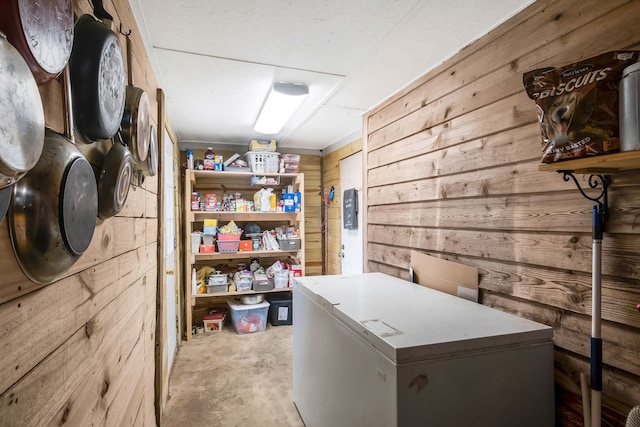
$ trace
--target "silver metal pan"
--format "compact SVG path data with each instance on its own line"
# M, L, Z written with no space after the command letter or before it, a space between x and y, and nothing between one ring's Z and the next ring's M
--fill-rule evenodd
M36 82L27 64L18 52L6 39L0 32L0 101L0 146L0 189L10 186L27 173L37 162L43 149L44 137L44 113L42 103Z
M13 187L13 194L8 216L11 241L19 264L26 276L38 284L48 284L57 279L76 262L88 247L92 239L97 218L98 204L98 196L94 170L73 142L68 72L64 71L64 80L66 112L65 137L47 129L42 155L36 165L21 179Z

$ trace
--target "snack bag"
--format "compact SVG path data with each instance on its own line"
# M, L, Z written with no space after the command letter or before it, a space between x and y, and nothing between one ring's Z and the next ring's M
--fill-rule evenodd
M547 163L611 153L619 151L618 109L618 87L624 68L638 60L638 51L617 51L607 53L559 68L548 67L526 72L523 76L523 84L528 95L536 104L542 140L542 162Z

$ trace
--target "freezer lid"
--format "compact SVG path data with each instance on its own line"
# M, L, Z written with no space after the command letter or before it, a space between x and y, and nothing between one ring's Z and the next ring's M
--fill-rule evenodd
M471 352L492 351L552 341L552 328L520 317L381 273L365 273L357 275L331 276L316 276L297 278L295 284L301 295L312 300L336 319L348 327L393 361L397 363L454 356Z

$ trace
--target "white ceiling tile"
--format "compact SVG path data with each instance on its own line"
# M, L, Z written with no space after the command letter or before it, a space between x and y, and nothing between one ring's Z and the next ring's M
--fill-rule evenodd
M168 118L181 143L190 141L244 143L252 139L271 139L275 137L253 133L252 126L271 84L277 80L304 83L310 86L310 95L299 110L276 138L282 146L301 148L325 148L362 129L361 114L425 73L529 4L532 0L323 0L293 1L286 0L129 0L160 85L165 92Z

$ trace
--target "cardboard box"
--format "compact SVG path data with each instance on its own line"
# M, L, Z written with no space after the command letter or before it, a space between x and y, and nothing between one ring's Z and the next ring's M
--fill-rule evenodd
M438 258L422 253L415 251L411 251L411 265L410 272L411 280L415 283L456 296L475 302L478 302L478 269L473 267Z

